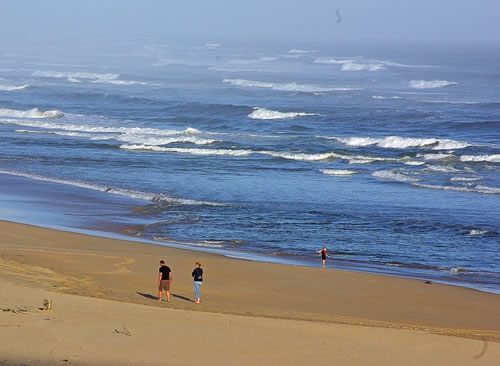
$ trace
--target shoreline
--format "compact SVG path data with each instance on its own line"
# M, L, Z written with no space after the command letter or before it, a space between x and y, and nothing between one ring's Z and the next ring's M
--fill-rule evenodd
M34 224L0 219L0 222L23 225L37 229L42 229L51 230L63 233L82 235L92 237L129 242L144 245L152 245L161 248L169 248L209 254L231 259L274 265L278 265L295 266L307 268L320 268L319 260L308 263L285 258L275 258L257 253L247 252L236 252L223 249L206 247L198 247L194 245L186 244L181 244L174 240L170 241L156 241L151 239L143 238L131 235L118 231L102 231L90 229L82 229L66 227L48 226L42 226ZM495 295L500 295L500 292L492 290L491 291L466 284L461 284L450 281L436 279L434 278L408 274L392 273L381 271L378 272L368 267L365 271L354 264L351 266L341 265L337 266L337 261L330 259L327 262L326 270L332 270L398 278L403 279L422 281L429 281L431 278L433 283L446 286L450 286ZM331 264L333 261L335 265Z
M34 199L29 202L24 210L18 210L17 204L28 202L25 198L18 197L12 192L5 194L4 200L13 199L13 210L7 215L3 214L2 219L6 221L17 222L38 227L58 230L73 233L79 233L117 239L140 242L152 245L221 254L231 258L237 258L259 262L285 264L309 267L315 267L316 260L303 258L297 259L290 256L278 257L263 253L219 248L200 247L193 241L183 242L179 240L161 241L150 238L143 238L126 233L121 229L134 224L134 222L120 223L119 219L132 220L126 213L138 204L147 204L148 201L143 201L131 198L114 195L109 195L100 191L96 191L55 182L43 181L38 181L22 176L14 176L4 173L0 173L1 178L21 182L30 187L35 187L34 192L30 192ZM430 280L436 283L472 289L487 293L500 294L500 289L494 288L485 283L462 279L458 276L453 277L445 272L441 273L437 270L415 269L407 267L391 266L369 262L357 261L341 258L336 258L336 267L343 270L421 280ZM79 198L74 206L64 207L62 201L58 207L67 210L57 214L53 209L49 217L45 219L44 203L38 203L38 207L32 203L40 192L52 192L54 187L59 188L62 192L63 197L75 198L75 191ZM111 205L117 212L116 217L108 218L104 221L92 222L97 218L92 214ZM78 215L78 209L86 209L90 211L85 215ZM89 209L87 200L97 207ZM29 217L21 221L21 217ZM58 225L53 222L63 223Z
M28 283L52 291L131 303L159 306L151 297L155 296L154 281L158 259L165 257L175 273L183 273L175 276L174 301L170 306L178 309L279 319L302 320L324 323L371 326L425 331L431 333L500 342L500 319L494 315L500 304L500 296L466 288L435 283L428 285L419 280L340 270L323 270L315 268L263 263L230 258L217 254L159 246L146 245L134 242L59 231L0 221L5 240L0 245L0 260L5 278L23 283L22 278L28 278ZM201 260L207 270L206 301L202 308L194 308L189 300L192 296L190 273L194 260ZM33 278L25 272L33 267L50 273L49 280ZM74 279L75 272L80 278Z

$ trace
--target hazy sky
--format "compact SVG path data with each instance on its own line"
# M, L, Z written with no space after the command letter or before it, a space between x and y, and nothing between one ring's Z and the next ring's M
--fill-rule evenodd
M134 0L0 0L0 41L5 44L13 42L33 42L42 45L60 41L110 39L116 40L133 38L163 40L167 42L256 42L264 40L294 43L343 41L380 42L394 42L423 41L463 43L500 43L500 0L266 0ZM342 22L337 24L336 8L341 12Z

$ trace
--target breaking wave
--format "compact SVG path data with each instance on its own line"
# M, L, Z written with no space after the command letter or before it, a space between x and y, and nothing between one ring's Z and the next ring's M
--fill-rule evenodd
M393 96L389 97L378 95L374 95L373 94L372 99L380 100L391 99L402 99L402 97L398 96Z
M386 67L382 64L376 63L363 63L350 62L346 63L343 63L341 69L343 71L375 71L384 70L385 68Z
M30 86L26 84L24 85L17 86L13 85L10 85L0 84L0 91L14 91L21 90L25 89L29 87Z
M492 155L464 155L460 156L460 161L465 162L485 162L500 163L500 154L496 154Z
M24 111L9 109L0 109L0 117L5 117L26 118L56 118L63 117L64 113L58 110L53 110L43 111L37 108L35 108L30 110Z
M464 142L446 139L428 138L408 138L396 136L390 136L383 138L357 137L338 137L330 138L349 146L358 146L360 147L374 145L384 148L398 149L415 148L431 148L437 150L446 150L461 149L470 145Z
M136 85L155 86L159 86L162 84L147 82L132 80L127 80L107 79L96 79L91 81L93 83L107 84L120 85Z
M346 59L326 58L319 58L314 61L315 64L330 64L341 65L355 62L355 60L351 59Z
M337 176L346 176L355 174L358 172L351 170L343 170L325 169L320 169L320 172L326 175Z
M315 53L318 51L314 50L309 50L295 49L291 49L287 52L293 54L304 54Z
M409 88L420 89L429 89L445 87L454 85L458 85L458 83L444 80L432 80L428 81L424 80L412 80L408 83Z
M110 73L77 72L42 71L38 70L34 72L33 71L32 76L38 77L53 78L66 78L68 82L74 83L78 83L84 81L88 81L92 83L97 83L119 85L154 85L158 86L158 84L147 82L131 80L119 80L120 74Z
M372 176L382 179L387 180L402 182L417 182L419 179L411 177L402 173L396 171L388 170L382 170L380 171L376 171L372 173Z
M171 204L186 205L197 205L220 206L225 206L222 203L176 198L163 193L158 194L109 186L104 185L73 180L69 180L44 176L40 175L14 171L0 170L0 173L15 176L27 178L35 180L67 185L113 194L124 196L147 201L159 202L163 202Z
M152 137L149 135L123 134L113 138L119 141L126 142L130 144L139 144L151 146L156 146L172 144L177 143L189 143L197 145L208 145L213 143L218 140L199 138L195 136L184 136L162 137Z
M451 181L466 182L472 182L477 181L482 179L479 177L453 177L449 180Z
M314 61L315 64L324 64L337 65L341 65L341 71L373 71L384 70L385 66L383 63L371 62L366 63L350 59L322 58L319 58Z
M228 83L234 86L243 87L263 88L280 91L288 91L310 93L316 93L336 91L345 91L360 90L355 88L331 88L313 85L302 84L298 84L294 82L288 83L276 83L264 82L241 79L224 79L222 83Z
M274 157L286 159L290 160L307 161L317 161L326 160L334 158L339 157L339 155L333 152L312 154L306 153L279 152L269 151L262 151L258 153Z
M40 71L38 70L34 72L33 71L32 76L37 77L65 78L89 79L94 79L96 80L98 79L105 80L103 79L112 80L119 78L119 74L107 73L78 72L69 72L47 71Z
M153 128L131 127L112 127L85 125L69 124L40 121L29 121L9 119L1 119L0 123L17 125L26 127L41 128L52 130L57 130L94 133L111 133L134 134L165 136L169 136L183 134L192 135L196 135L200 133L199 129L189 128L185 130L165 130Z
M429 184L413 183L414 186L422 188L457 191L462 192L471 192L487 194L500 194L500 188L485 186L481 185L477 185L474 187L452 186L434 185Z
M160 152L184 153L188 154L197 155L202 155L209 156L207 155L222 156L246 156L255 153L251 150L242 150L220 149L211 149L189 148L169 148L160 146L142 145L121 145L119 148L129 150L148 150Z
M255 107L253 112L248 115L249 118L254 119L264 120L283 119L291 119L308 116L313 116L318 115L314 113L296 112L282 112L270 110L265 108Z
M471 229L468 235L473 236L495 236L497 233L494 231L492 231L484 229Z

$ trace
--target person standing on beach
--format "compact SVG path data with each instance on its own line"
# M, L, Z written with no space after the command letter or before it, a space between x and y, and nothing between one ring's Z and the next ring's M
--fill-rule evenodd
M317 252L321 254L322 263L322 267L325 268L326 268L326 259L328 256L327 249L326 247L322 247L324 248Z
M202 270L200 261L195 263L195 268L192 273L192 276L194 280L194 292L196 300L196 303L199 304L201 303L201 296L200 292L201 286L203 282L203 268Z
M160 260L160 265L158 277L158 300L162 302L162 292L165 291L166 293L168 303L170 300L170 287L173 276L171 269L167 266L165 264L164 260Z

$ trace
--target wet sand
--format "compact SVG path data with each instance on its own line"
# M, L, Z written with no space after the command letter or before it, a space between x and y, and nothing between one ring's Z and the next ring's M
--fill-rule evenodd
M252 262L212 254L62 232L0 221L0 308L27 309L27 312L0 311L0 339L0 364L54 364L70 362L84 364L191 364L202 362L209 364L300 364L337 361L341 364L453 364L492 364L500 355L500 296L469 289L439 284L427 284L419 280L345 271ZM163 304L155 300L158 262L164 258L173 271L172 302ZM196 259L202 262L205 273L201 305L194 305L191 273ZM49 312L38 310L44 298L54 299L54 310ZM113 331L125 328L133 334L129 336Z

